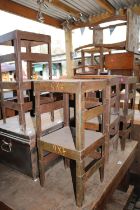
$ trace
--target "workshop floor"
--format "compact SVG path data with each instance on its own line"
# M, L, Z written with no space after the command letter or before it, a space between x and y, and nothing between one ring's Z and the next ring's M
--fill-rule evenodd
M132 175L130 181L133 186L134 184L134 193L132 198L129 203L128 208L127 210L140 210L140 176L136 175Z
M8 206L13 210L76 210L78 209L75 204L75 200L72 183L70 170L69 168L65 169L63 161L60 161L47 171L46 183L47 183L45 188L40 187L39 180L34 181L29 177L18 172L4 165L0 164L0 200ZM101 184L99 177L99 171L95 171L94 178L92 177L87 181L85 187L86 191L85 196L85 201L82 210L86 210L91 209L91 207L97 203L103 193L107 191L107 189L112 189L114 185L112 183L116 182L116 177L120 178L120 174L123 174L124 170L126 170L126 163L129 164L137 145L135 141L129 141L126 145L125 151L121 151L118 147L118 151L110 156L110 161L106 165L105 169L106 173L105 174L104 180ZM0 209L1 210L5 209Z

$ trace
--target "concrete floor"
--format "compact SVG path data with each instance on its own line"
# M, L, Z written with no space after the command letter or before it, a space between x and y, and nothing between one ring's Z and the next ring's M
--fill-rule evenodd
M0 200L15 210L63 210L70 209L66 207L68 206L72 206L70 210L75 210L76 208L75 204L75 200L73 192L73 188L71 182L71 176L68 168L66 171L63 166L63 162L62 161L58 163L49 171L48 170L47 177L46 181L48 186L44 188L40 187L39 180L35 181L34 181L29 177L11 169L3 165L0 165ZM58 179L61 175L62 179ZM62 189L66 187L66 190ZM64 183L63 179L64 181L65 179L65 185ZM69 199L64 199L67 197Z
M45 188L40 187L39 180L35 181L23 174L1 164L0 165L0 200L10 207L14 210L76 210L78 209L83 210L87 210L92 209L92 206L94 206L107 189L115 181L115 177L121 173L122 173L125 168L125 164L130 162L129 161L130 154L133 154L134 148L136 149L136 142L132 141L127 144L125 151L118 150L110 156L110 161L106 164L104 181L101 184L99 177L99 173L97 170L95 173L85 184L85 200L84 204L82 208L77 208L75 204L75 199L73 191L73 187L72 183L70 170L69 168L65 169L63 161L61 160L47 171L46 184Z

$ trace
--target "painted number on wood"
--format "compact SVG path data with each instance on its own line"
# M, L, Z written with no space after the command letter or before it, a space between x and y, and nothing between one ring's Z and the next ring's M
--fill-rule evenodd
M52 82L51 87L52 91L57 91L55 90L62 91L64 90L64 85L60 83L55 83L57 82L53 83Z
M64 156L66 152L64 148L62 147L57 145L53 145L53 149L54 149L56 153L61 155Z

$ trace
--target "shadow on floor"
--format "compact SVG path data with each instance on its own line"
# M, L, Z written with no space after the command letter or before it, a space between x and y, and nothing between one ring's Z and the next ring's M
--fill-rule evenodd
M10 208L7 206L7 205L0 201L0 210L14 210Z
M130 201L129 205L128 206L127 210L140 210L140 176L138 175L134 175L134 174L130 176L130 184L134 185L134 193L131 200Z

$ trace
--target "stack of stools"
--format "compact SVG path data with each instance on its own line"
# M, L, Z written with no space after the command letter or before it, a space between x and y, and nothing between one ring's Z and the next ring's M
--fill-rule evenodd
M120 76L120 81L121 95L120 99L121 101L120 118L120 133L121 145L121 149L123 150L125 149L125 145L126 139L131 138L131 132L133 124L134 118L135 100L136 90L136 86L137 78L133 76Z
M113 151L115 149L117 149L119 137L119 126L120 116L119 112L120 102L120 93L119 78L118 76L104 75L75 75L74 79L94 79L92 80L99 79L105 79L107 80L106 95L106 105L107 103L106 110L106 126L107 132L106 140L105 155L107 161L109 158L109 153ZM85 128L89 130L101 130L100 122L100 118L96 119L92 119L85 123ZM93 107L94 104L98 104L99 102L94 103L95 99L96 98L90 98L90 102L88 99L88 96L86 100L87 108L89 108Z
M78 73L81 74L93 74L97 75L99 72L97 71L103 71L104 65L103 61L104 59L103 60L104 55L103 54L104 52L108 52L109 54L110 50L107 49L102 47L96 47L94 46L90 48L81 49L81 66L75 67L74 70L74 75ZM86 56L87 54L90 55L90 64L87 64L86 66ZM99 56L95 56L95 54L99 54ZM100 58L97 58L98 57Z
M13 47L13 52L9 54L3 55L0 56L0 80L1 96L1 100L2 114L4 122L6 122L6 118L5 109L7 108L12 109L18 112L19 116L19 122L23 131L26 131L25 112L33 109L33 86L31 82L33 64L41 62L45 62L48 63L49 74L50 78L52 77L51 70L51 40L50 36L46 35L38 34L27 32L16 30L15 31L8 33L4 35L0 36L0 44L5 46L9 46ZM15 64L15 82L3 82L2 79L1 64L8 62L14 62ZM16 92L15 97L16 95L16 100L12 101L10 101L4 100L3 91L5 89L10 89ZM27 103L26 104L24 98L25 100L24 93L28 91L26 90L29 90L29 99ZM46 47L47 51L42 53L38 52L41 48L41 46L44 50L44 45L48 45ZM28 72L27 73L27 79L31 81L24 80L24 71ZM24 69L23 61L26 62L26 69Z
M74 185L76 194L76 202L77 206L82 206L84 199L84 192L85 190L84 183L98 168L100 172L100 177L103 181L104 171L104 165L105 155L104 151L105 147L105 132L107 132L105 129L106 96L105 94L106 90L106 80L77 80L73 79L71 80L65 80L35 81L34 86L36 102L36 112L37 134L37 144L38 148L39 158L40 180L41 186L44 186L45 182L45 169L46 161L45 163L44 153L49 152L59 155L63 156L65 158L70 158L71 162L75 162L75 168L70 168L76 171L76 181ZM42 127L41 114L47 111L46 104L41 105L40 100L40 91L55 92L59 92L63 93L63 97L64 103L63 107L64 109L64 127L46 135L42 135L41 128ZM89 110L87 110L85 106L86 96L87 92L101 90L103 98L101 104ZM84 129L84 123L93 118L95 118L100 115L103 115L103 128L102 132L91 131ZM76 125L75 130L71 131L69 121L69 94L75 94L75 100ZM97 149L100 154L100 158L96 159L89 160L89 156L95 152Z

